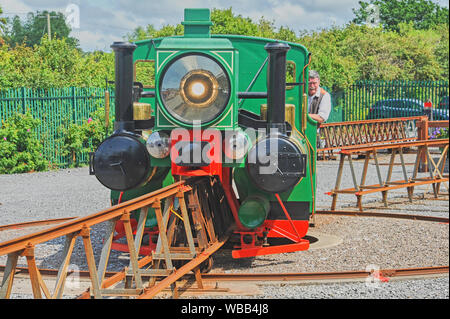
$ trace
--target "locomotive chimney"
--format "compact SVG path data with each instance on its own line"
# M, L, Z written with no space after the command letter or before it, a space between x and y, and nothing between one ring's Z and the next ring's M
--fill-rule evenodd
M285 117L285 102L286 80L286 57L287 51L291 48L288 44L276 42L265 44L265 49L268 53L269 56L267 78L267 129L276 128L280 132L284 134L286 133Z
M115 131L124 131L122 130L133 132L135 128L135 125L133 119L133 53L137 46L129 42L114 42L111 46L115 53L115 125L114 127Z

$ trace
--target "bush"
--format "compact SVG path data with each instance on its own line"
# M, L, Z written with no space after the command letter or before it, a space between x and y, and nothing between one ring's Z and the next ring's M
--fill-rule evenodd
M46 170L48 167L48 163L43 157L42 150L42 146L35 136L33 130L39 125L40 121L33 118L31 114L25 114L17 113L6 121L2 121L2 125L0 128L0 174L11 173L21 173Z
M64 126L64 125L59 128L59 132L63 137L58 141L61 146L61 154L64 156L68 156L69 163L69 167L80 167L82 164L77 157L77 154L86 153L86 152L95 151L98 146L106 137L112 133L112 125L109 125L108 130L105 127L105 115L104 108L100 107L90 115L92 116L81 124L71 123Z
M90 151L94 151L106 137L112 134L113 128L113 124L111 120L107 129L105 123L105 111L104 107L100 107L92 113L90 118L82 125L82 129L85 136L85 143L88 142Z
M80 125L74 123L70 123L68 127L60 126L59 132L62 137L59 141L61 144L61 155L68 156L69 162L69 167L79 167L80 164L76 157L76 154L87 150L84 144L85 137L82 129Z
M0 85L0 89L15 88L21 87L46 89L51 88L78 87L105 87L106 83L104 78L114 79L114 54L101 52L83 53L73 47L64 39L56 39L49 41L45 35L41 40L41 44L28 47L24 44L10 47L6 44L0 46Z

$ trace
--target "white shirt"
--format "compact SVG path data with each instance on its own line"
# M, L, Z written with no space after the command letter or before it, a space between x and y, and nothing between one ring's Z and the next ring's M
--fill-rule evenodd
M330 93L326 92L322 99L320 104L319 106L318 115L322 118L324 119L324 123L327 120L330 114L331 110L331 98ZM311 113L311 103L313 100L313 98L317 96L319 99L320 95L321 88L319 87L316 93L312 96L308 96L308 113Z

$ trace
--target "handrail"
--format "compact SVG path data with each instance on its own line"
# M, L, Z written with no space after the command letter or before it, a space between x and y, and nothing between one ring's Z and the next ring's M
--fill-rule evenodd
M408 117L381 119L354 121L334 123L325 123L320 126L320 134L323 138L317 137L320 145L317 150L318 154L325 154L327 151L331 156L333 151L348 147L352 147L367 146L375 144L404 142L422 139L419 130L424 125L418 124L428 120L427 116L416 116L414 117ZM414 135L408 134L408 125L413 126L410 128L414 131Z

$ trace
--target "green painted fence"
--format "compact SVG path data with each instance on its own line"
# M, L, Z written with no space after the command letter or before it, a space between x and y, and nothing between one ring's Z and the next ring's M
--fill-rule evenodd
M104 107L105 103L105 89L101 88L85 88L70 87L66 88L36 89L23 88L0 90L0 120L6 120L13 114L19 112L23 113L29 112L37 119L41 121L40 125L35 133L37 137L43 145L43 155L53 166L60 167L67 167L69 161L68 156L61 156L61 143L57 142L61 139L61 127L67 128L72 123L81 124L86 121L95 110L99 107ZM88 163L88 153L77 154L78 163ZM110 105L113 105L113 94L110 94Z
M53 165L59 167L67 167L69 160L66 156L61 156L61 143L57 143L61 136L61 126L66 128L72 123L81 124L89 118L90 114L99 107L103 107L105 103L105 88L82 88L70 87L68 88L36 89L23 88L0 90L0 120L5 120L16 112L30 112L34 118L40 119L41 123L36 132L36 136L44 146L43 153L46 159ZM423 112L419 108L409 107L411 103L403 103L401 114L394 114L384 110L370 113L370 109L382 100L417 100L421 103L430 100L436 110L442 105L448 117L449 81L359 81L354 84L344 91L332 92L332 111L327 123L360 120L371 118L402 116L416 116L418 112ZM82 163L88 163L88 157L87 153L77 154L78 161ZM110 93L110 106L114 105L114 95ZM110 113L110 119L113 118L113 106Z
M336 92L332 92L332 100L333 108L330 118L327 122L352 121L380 118L416 116L424 114L423 107L423 103L429 101L432 103L435 117L440 117L435 119L448 119L448 107L449 81L358 81L344 91Z

